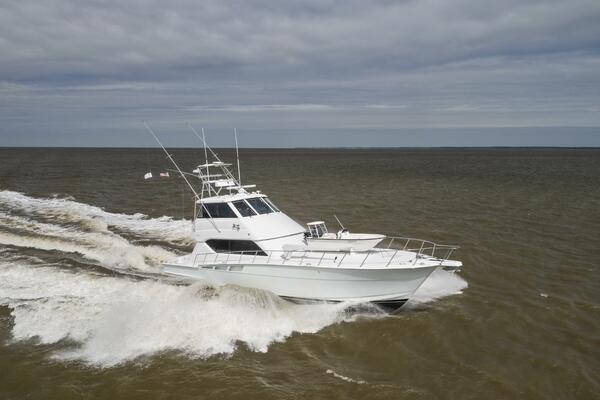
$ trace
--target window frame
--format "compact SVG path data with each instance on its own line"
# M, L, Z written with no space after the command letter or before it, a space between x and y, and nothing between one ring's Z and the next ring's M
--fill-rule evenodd
M260 214L247 202L243 199L239 199L241 200L232 201L231 204L233 207L242 218L248 217L252 217ZM242 203L253 213L249 215L244 215L241 210L237 207L236 203Z
M244 199L249 206L259 215L266 215L274 212L272 208L264 201L262 197L251 197L253 198L248 198ZM256 201L260 203L264 206L266 207L267 212L261 212L253 205L251 201Z
M215 253L244 254L267 256L264 250L255 242L251 240L222 239L221 239L210 239L205 241L205 244L212 249ZM236 250L236 248L243 248L243 250Z
M229 202L212 202L208 203L202 203L200 211L200 218L207 219L229 219L238 218L234 210L230 206ZM218 215L221 213L214 213L209 210L209 206L220 207L224 207L224 210L228 210L232 215L224 216ZM206 211L206 217L204 214ZM212 210L215 211L217 210Z

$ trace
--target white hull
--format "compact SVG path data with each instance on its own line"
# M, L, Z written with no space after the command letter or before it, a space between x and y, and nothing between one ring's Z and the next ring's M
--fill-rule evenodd
M435 266L408 268L368 269L319 267L311 267L284 265L239 264L235 265L205 265L199 268L166 263L163 272L173 275L204 280L216 286L231 284L265 290L285 298L316 301L359 302L385 302L404 301L409 299L435 269Z

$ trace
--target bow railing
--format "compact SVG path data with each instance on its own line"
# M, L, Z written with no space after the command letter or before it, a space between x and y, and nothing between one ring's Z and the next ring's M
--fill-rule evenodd
M412 252L417 252L417 258L428 257L440 259L444 261L449 259L452 253L460 248L459 246L438 244L427 240L404 237L386 237L383 241L379 243L380 248L393 249Z

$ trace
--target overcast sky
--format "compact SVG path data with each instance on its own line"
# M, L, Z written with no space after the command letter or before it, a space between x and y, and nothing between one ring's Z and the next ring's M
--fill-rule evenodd
M232 128L238 127L242 146L436 146L535 145L600 146L600 37L600 0L539 1L535 0L307 1L95 0L50 0L0 1L0 146L149 146L153 144L140 121L147 120L168 146L185 146L197 144L185 125L186 121L205 128L210 142L216 146L232 145Z

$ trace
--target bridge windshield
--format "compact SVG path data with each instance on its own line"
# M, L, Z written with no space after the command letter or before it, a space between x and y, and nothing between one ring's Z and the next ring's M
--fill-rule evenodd
M231 202L238 211L242 217L254 216L256 214L252 208L243 200L242 200Z
M231 208L227 203L203 203L201 211L201 218L237 218L234 212Z
M264 202L262 198L258 197L260 198L251 198L246 200L252 207L257 212L260 214L266 214L274 212L268 204Z

